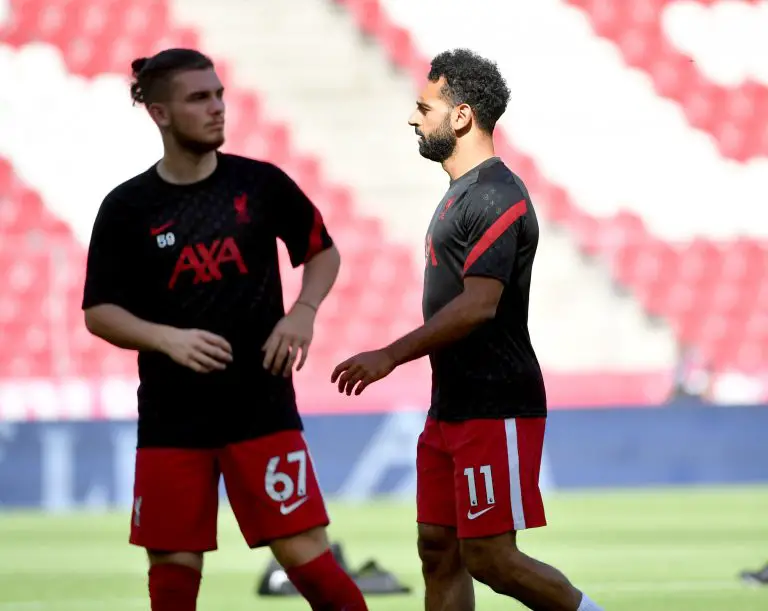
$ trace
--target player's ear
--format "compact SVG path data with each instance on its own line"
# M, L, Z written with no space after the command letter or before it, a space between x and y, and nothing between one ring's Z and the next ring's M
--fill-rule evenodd
M158 103L153 103L147 106L147 110L150 115L157 125L162 128L169 126L171 121L168 109L165 105Z
M453 125L454 131L460 131L466 128L470 125L472 118L472 112L471 107L467 104L458 104L453 110Z

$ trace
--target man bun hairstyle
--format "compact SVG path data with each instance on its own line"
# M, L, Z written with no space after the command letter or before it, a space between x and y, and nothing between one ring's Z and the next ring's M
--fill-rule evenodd
M510 91L495 62L482 57L470 50L461 48L442 52L432 60L428 79L432 82L437 82L443 76L446 82L442 92L445 98L454 105L467 104L471 107L478 127L489 134L493 132L496 124L505 111L510 97Z
M131 63L131 67L133 76L135 77L142 71L149 60L150 59L145 57L135 59Z
M170 90L169 86L172 79L176 74L187 71L212 69L214 65L211 59L197 50L180 48L173 48L164 50L151 57L145 57L134 59L131 63L131 68L133 80L130 90L133 103L147 105L167 99Z

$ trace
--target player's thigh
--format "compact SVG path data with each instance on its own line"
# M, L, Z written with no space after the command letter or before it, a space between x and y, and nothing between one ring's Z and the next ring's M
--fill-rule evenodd
M441 430L441 423L429 417L418 440L417 447L417 522L421 524L456 528L456 521L454 485L454 470L453 461L445 446Z
M154 551L163 552L203 552L217 549L216 537L219 471L216 451L205 449L141 448L137 450L130 542Z
M453 457L459 538L488 537L529 528L544 526L546 522L542 497L539 486L539 477L542 454L545 424L545 418L520 418L516 419L478 419L455 423L443 423L444 437Z
M250 547L259 547L270 543L275 540L295 536L330 524L313 463L303 434L297 430L290 430L227 445L221 453L221 467L230 503L244 537Z

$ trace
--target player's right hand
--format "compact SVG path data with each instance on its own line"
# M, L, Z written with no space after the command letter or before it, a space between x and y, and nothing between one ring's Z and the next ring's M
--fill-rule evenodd
M169 329L163 343L163 351L174 361L199 373L206 373L223 370L232 360L232 348L228 341L220 336L204 330L194 329Z

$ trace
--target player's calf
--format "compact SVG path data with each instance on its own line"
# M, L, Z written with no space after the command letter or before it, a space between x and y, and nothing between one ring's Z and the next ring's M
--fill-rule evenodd
M149 573L149 590L152 611L195 611L197 598L199 590L203 560L202 554L187 552L164 552L147 550L150 564Z
M318 527L297 535L272 541L270 546L276 559L286 571L287 575L296 588L309 603L313 611L366 611L367 607L361 592L353 580L336 561L331 551L324 526Z
M532 558L521 552L516 546L515 533L481 539L467 539L461 541L461 556L471 575L476 579L492 588L495 592L509 596L521 602L533 611L602 611L599 607L576 589L562 573L553 567Z
M475 607L474 592L472 578L463 564L460 552L460 548L455 529L439 526L420 524L418 528L418 549L426 591L425 596L426 611L454 609L464 611L472 611Z

